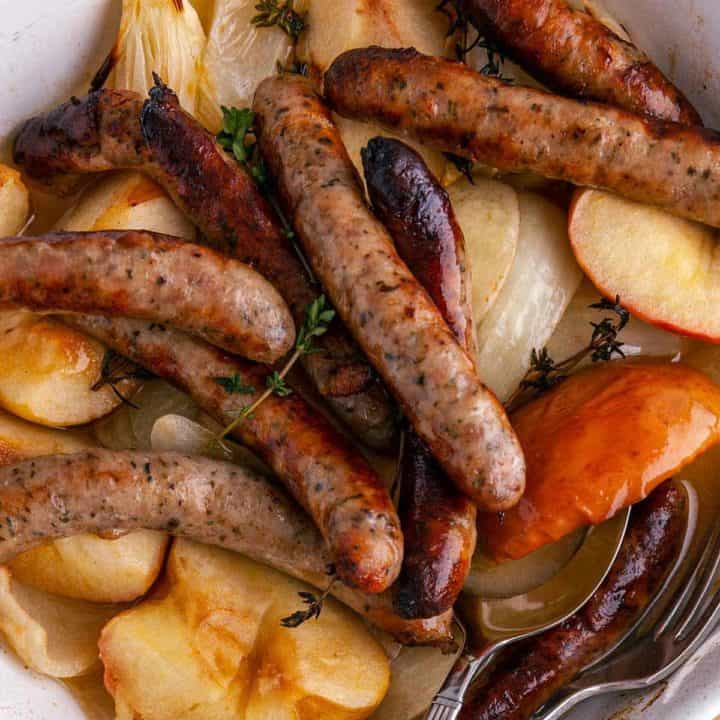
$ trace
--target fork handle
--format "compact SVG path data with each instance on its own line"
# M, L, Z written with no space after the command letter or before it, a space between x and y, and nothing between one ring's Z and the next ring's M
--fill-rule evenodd
M436 695L430 707L426 716L426 720L458 720L464 702Z
M581 688L574 687L570 685L558 691L550 702L546 711L541 708L532 716L532 720L558 720L566 715L573 708L584 701L603 693L598 686L593 686Z
M489 643L478 650L476 654L463 653L457 660L446 679L442 687L435 697L426 716L426 720L457 720L463 705L468 688L498 650L502 647L503 643Z

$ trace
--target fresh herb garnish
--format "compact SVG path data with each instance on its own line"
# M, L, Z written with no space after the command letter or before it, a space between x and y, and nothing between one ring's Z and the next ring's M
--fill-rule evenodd
M589 357L592 363L609 361L615 358L624 358L623 344L618 338L619 334L627 325L630 319L630 313L621 305L619 295L614 301L604 299L588 306L593 309L612 311L615 317L606 317L597 323L591 322L592 332L589 344L578 352L561 362L556 363L549 354L546 348L532 351L531 366L518 388L505 404L510 409L515 409L528 394L535 396L545 392L564 380L582 361Z
M284 378L280 374L280 373L276 371L266 377L266 387L271 390L274 395L281 397L288 397L294 392L287 384Z
M217 437L218 442L224 438L246 419L269 397L274 394L285 398L293 392L286 383L286 376L300 357L316 351L313 345L313 339L326 333L332 320L335 316L335 311L329 305L325 296L321 295L312 302L306 310L304 323L297 336L294 352L280 371L275 371L266 378L266 390L251 404L232 412L236 417Z
M472 160L447 152L443 154L447 160L454 165L457 170L472 184L475 184L472 172L473 168Z
M283 234L292 245L296 253L301 261L313 284L317 283L312 270L297 243L295 234L271 189L265 164L259 150L255 125L255 113L249 108L239 109L235 107L229 108L222 105L223 121L223 128L217 136L218 143L227 151L232 153L238 163L245 168L273 209L282 226Z
M337 579L336 577L332 577L331 581L321 595L318 596L311 592L303 591L297 593L307 607L297 611L289 616L281 619L281 626L288 628L297 628L305 622L312 619L317 619L320 617L324 603ZM335 570L333 566L328 567L328 574L334 576Z
M293 6L295 0L286 0L282 3L277 0L263 0L254 6L258 14L253 17L251 23L260 27L271 27L276 26L283 30L288 36L296 40L306 27L305 15L296 11Z
M244 383L242 377L238 374L227 377L212 377L213 381L224 389L229 394L251 394L257 390L254 386Z
M442 0L436 9L446 15L451 23L446 36L459 38L455 44L455 53L458 61L466 63L467 57L471 51L477 48L485 50L487 54L487 60L485 64L479 71L483 75L493 77L509 82L509 78L503 77L502 71L505 60L505 56L496 45L487 38L478 29L474 38L470 41L471 29L471 24L453 0Z
M227 151L232 153L238 163L244 167L261 187L265 185L267 178L264 162L259 153L254 127L255 115L251 109L247 108L240 109L233 107L229 108L222 105L223 121L223 127L217 136L218 143Z
M130 360L108 348L105 353L103 359L100 378L90 389L95 392L108 385L121 402L135 409L139 409L137 405L122 394L118 386L123 381L139 379L151 379L153 375Z

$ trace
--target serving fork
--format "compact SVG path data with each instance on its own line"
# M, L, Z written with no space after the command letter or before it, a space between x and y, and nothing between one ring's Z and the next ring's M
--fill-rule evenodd
M581 676L558 693L533 716L533 720L557 720L578 704L588 699L611 693L645 690L666 679L687 662L710 636L720 620L720 587L717 583L717 576L720 569L720 525L716 525L696 566L678 590L671 591L672 582L666 581L641 618L601 657L585 670ZM649 615L662 608L658 618L647 627ZM673 570L676 576L679 568L677 562Z
M610 521L591 530L583 544L563 570L543 586L523 596L493 600L480 600L476 609L484 637L476 643L456 613L455 623L464 639L464 650L453 667L440 691L435 697L426 716L426 720L457 720L468 689L496 653L511 644L533 636L558 625L582 607L605 579L618 554L628 525L630 512L628 508ZM588 566L594 569L592 576L583 583L570 583L574 593L570 598L563 589L563 577L575 577L579 570ZM544 595L549 595L555 601L550 603L538 601ZM602 563L597 564L597 559L606 547Z
M579 703L589 698L608 693L648 688L666 678L681 666L705 640L720 617L720 587L708 598L708 594L720 566L720 525L712 534L700 560L686 583L664 607L664 612L648 633L640 633L649 618L667 598L690 551L697 520L697 495L691 486L682 482L689 499L684 534L680 548L660 587L646 609L620 639L583 671L582 676L558 693L534 715L532 720L557 720ZM488 641L475 654L465 649L429 709L426 720L458 720L469 687L497 652L504 648L557 626L583 606L604 580L616 558L627 527L629 509L625 515L618 543L597 583L572 610L538 628L512 634Z

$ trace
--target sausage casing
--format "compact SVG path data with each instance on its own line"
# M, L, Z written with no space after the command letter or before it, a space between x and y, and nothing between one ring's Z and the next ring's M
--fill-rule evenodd
M402 535L398 518L391 500L380 479L367 463L322 416L296 393L284 399L270 395L253 414L235 428L234 437L257 453L284 483L291 493L313 518L329 546L339 577L349 585L371 592L379 592L389 587L398 575L402 559ZM172 328L129 320L70 316L65 321L97 338L116 351L185 391L209 414L225 425L264 390L267 368L244 361ZM217 380L222 378L235 379L246 388L244 392L231 392Z
M0 468L0 564L44 541L89 532L116 530L155 529L239 552L325 590L329 582L328 567L332 560L317 529L281 489L250 470L234 464L173 453L119 452L97 449L73 455L47 456ZM393 613L389 594L367 595L340 583L332 584L333 595L404 642L445 645L451 640L448 616L430 621L407 622Z
M566 0L453 0L459 11L476 25L481 33L487 34L511 57L546 85L564 94L611 104L638 114L647 114L657 118L688 125L702 125L701 119L687 99L637 47L619 37L603 24L587 13L578 11L569 6Z
M28 120L16 139L14 157L30 177L44 182L57 192L77 184L78 175L122 168L136 169L149 175L171 195L175 202L202 231L204 239L256 269L275 286L287 302L299 328L307 307L321 291L314 286L267 202L248 173L218 145L214 137L180 107L176 95L162 84L154 88L148 101L135 92L100 90L64 104L47 114ZM322 395L356 434L375 446L387 445L394 434L394 410L387 394L364 357L337 320L326 335L317 339L318 352L303 356L301 362Z
M463 720L527 720L558 690L568 683L616 642L641 614L659 588L668 568L680 549L686 517L687 497L683 488L668 480L634 508L630 527L617 558L604 582L583 608L560 625L522 644L502 659L475 696L460 715Z
M464 237L455 217L448 195L433 176L418 153L398 140L376 137L361 152L366 183L373 210L390 232L399 254L429 294L460 343L469 351L473 346L473 325L469 294L470 280L465 256ZM405 541L403 568L396 587L396 608L404 617L433 617L453 607L468 574L477 539L475 505L453 487L423 442L411 430L406 434L401 463L401 488L399 509Z
M375 122L435 148L486 163L506 172L531 172L580 185L606 189L640 202L656 205L674 214L720 228L720 133L638 116L617 108L559 97L539 90L507 84L484 76L457 62L422 55L413 50L389 50L375 47L348 51L334 61L325 76L325 92L331 107L344 116Z
M29 238L7 238L0 241L0 306L21 306L37 311L62 311L128 317L169 324L205 338L211 343L260 362L274 363L291 350L295 339L293 320L283 299L271 284L250 267L209 249L167 236L141 231L118 231L87 233L61 233Z
M525 464L521 449L501 406L477 377L472 359L459 344L429 297L399 257L388 234L363 202L357 175L327 110L304 77L283 75L263 81L255 94L254 107L260 126L261 149L270 166L308 257L339 313L393 393L416 430L458 487L486 508L500 509L512 506L523 492Z

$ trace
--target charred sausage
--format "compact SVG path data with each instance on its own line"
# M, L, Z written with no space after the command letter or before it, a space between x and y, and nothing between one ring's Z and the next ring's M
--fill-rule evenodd
M682 488L669 481L659 487L644 501L635 507L628 532L617 558L607 578L585 606L559 626L524 643L502 659L475 696L460 715L463 720L526 720L559 690L599 657L620 638L642 612L659 588L668 567L679 550L685 518L686 495Z
M457 486L485 508L502 509L514 505L523 492L525 466L521 448L500 404L478 379L470 356L459 344L429 297L398 255L387 232L364 204L358 178L328 111L305 78L285 75L264 80L255 94L254 107L259 123L261 148L279 185L280 193L311 263L340 315L400 403L410 421Z
M292 347L295 339L293 320L282 298L270 283L250 267L210 249L167 236L142 231L119 231L90 233L61 233L29 238L9 238L0 240L0 306L21 306L37 311L62 311L128 317L169 324L205 338L208 342L260 362L272 363L284 356Z
M622 39L589 14L575 10L564 0L452 0L459 12L476 26L480 32L492 38L506 54L545 84L561 93L615 105L637 114L646 114L661 119L688 125L702 125L701 118L686 98L637 47Z
M47 114L28 120L15 141L15 160L27 174L58 192L77 185L78 175L122 168L136 169L149 175L165 189L212 244L260 271L278 290L287 302L298 327L302 324L305 309L319 295L269 205L249 175L217 143L214 137L180 107L176 95L163 85L156 86L147 100L130 91L95 91L81 99L75 98ZM327 334L317 341L320 352L302 357L303 365L320 392L360 438L375 446L387 445L394 434L394 412L389 397L360 351L336 320Z
M390 232L400 256L427 291L460 343L471 352L473 347L473 328L469 294L470 282L465 254L464 238L447 195L417 152L398 140L377 137L371 140L361 152L366 183L373 210ZM397 584L396 609L404 617L432 617L452 608L463 586L469 570L476 543L476 506L453 487L421 439L410 431L406 435L401 462L401 490L399 507L405 542L403 568Z
M480 74L457 62L422 55L413 50L366 49L348 51L336 59L325 75L325 92L332 107L344 116L375 122L433 147L488 164L505 171L527 171L580 185L606 189L640 202L656 205L677 215L720 227L720 133L642 117L608 106L563 98L530 88L511 86Z
M417 152L400 141L376 136L361 152L366 183L373 210L389 231L400 256L428 293L461 345L472 353L474 349L474 338L471 301L471 284L463 234L457 221L448 195Z
M0 468L0 565L45 540L67 537L84 532L116 530L154 529L237 551L323 589L330 583L327 572L331 559L317 530L284 492L253 472L238 465L173 453L115 452L99 449L74 455L48 456ZM400 639L416 643L443 644L449 641L449 618L410 623L393 614L388 595L365 595L336 582L331 590L339 599Z
M294 497L311 515L329 546L339 577L348 584L370 592L380 592L392 584L400 570L403 543L399 520L391 500L379 478L366 462L323 417L297 394L284 398L271 396L234 431L234 436L257 453L284 483ZM158 324L151 325L132 320L69 316L65 321L95 337L119 353L187 392L206 412L225 425L264 390L267 368L244 361L174 329ZM236 380L241 393L226 389L229 380Z

